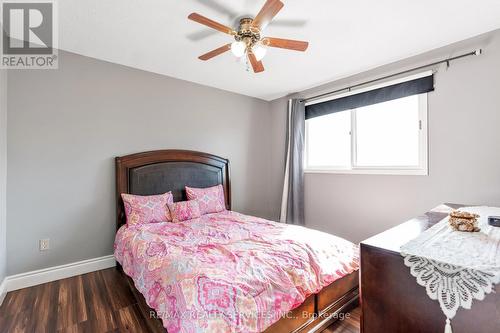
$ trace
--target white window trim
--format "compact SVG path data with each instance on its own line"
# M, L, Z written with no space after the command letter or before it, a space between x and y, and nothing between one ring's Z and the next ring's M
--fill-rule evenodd
M419 95L419 120L420 124L419 145L419 165L415 167L389 166L380 167L376 166L372 167L368 166L356 166L356 135L356 110L351 110L351 167L348 168L331 166L327 167L311 167L307 166L307 145L306 143L304 155L305 159L304 163L305 165L304 172L314 174L314 173L339 174L386 175L420 175L425 176L429 174L428 169L428 102L427 93ZM309 131L306 121L306 141Z

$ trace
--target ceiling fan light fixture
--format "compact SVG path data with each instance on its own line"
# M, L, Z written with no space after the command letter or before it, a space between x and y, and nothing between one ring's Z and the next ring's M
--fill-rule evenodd
M257 61L261 61L265 56L267 52L267 48L266 48L261 44L260 43L253 46L252 51L254 54L257 60Z
M239 58L243 56L245 54L246 48L246 44L242 41L236 41L231 44L231 50L234 55Z

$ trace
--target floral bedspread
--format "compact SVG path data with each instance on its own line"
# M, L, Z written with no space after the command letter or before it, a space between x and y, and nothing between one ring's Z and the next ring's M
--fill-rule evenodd
M274 323L289 311L297 307L310 295L317 292L334 281L358 269L359 265L358 246L339 237L302 227L282 224L233 212L226 212L205 215L200 218L178 223L165 222L126 227L121 227L117 233L115 243L115 257L123 267L125 273L134 280L136 288L144 295L148 305L156 311L169 333L186 332L261 332Z

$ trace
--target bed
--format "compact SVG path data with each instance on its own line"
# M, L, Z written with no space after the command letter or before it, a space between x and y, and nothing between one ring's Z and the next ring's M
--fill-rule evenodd
M132 279L136 288L144 297L147 303L163 321L168 333L191 332L320 332L358 303L358 278L359 256L357 246L340 238L302 227L286 225L231 211L231 197L229 160L206 153L180 150L161 150L116 157L116 186L117 232L115 244L116 266ZM150 195L171 191L176 202L186 200L185 186L203 188L221 184L223 188L226 211L205 215L199 218L179 223L165 222L127 227L121 194Z

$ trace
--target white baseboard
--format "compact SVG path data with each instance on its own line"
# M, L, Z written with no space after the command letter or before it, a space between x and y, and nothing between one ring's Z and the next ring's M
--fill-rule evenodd
M0 305L1 305L7 293L7 284L6 282L7 278L5 278L1 281L0 286Z
M2 300L2 290L6 292L12 291L45 283L95 271L113 267L117 264L113 255L90 259L72 263L38 270L19 274L6 277L0 286L0 300Z

